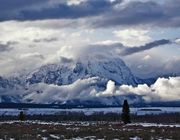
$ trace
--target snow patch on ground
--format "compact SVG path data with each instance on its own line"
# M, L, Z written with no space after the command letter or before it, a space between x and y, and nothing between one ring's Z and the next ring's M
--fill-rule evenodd
M131 137L130 140L142 140L142 139L136 136L135 137Z
M176 127L180 128L180 124L164 124L150 123L133 123L131 124L127 124L130 126L134 125L137 126L142 125L140 126L147 127Z
M53 134L50 134L50 137L54 139L60 139L60 137Z
M72 129L80 129L77 127L76 126L82 126L96 125L99 122L89 121L76 121L60 122L49 122L34 120L36 121L32 121L26 120L28 121L4 121L0 122L0 125L4 124L8 124L21 123L29 125L27 124L33 124L48 125L55 125L70 126L75 126L75 127ZM130 123L132 124L128 124L128 126L136 126L151 127L175 127L180 128L180 124L166 124L150 123ZM119 122L110 122L108 123L115 124L122 124ZM106 121L102 122L104 121L101 121L101 124L107 124L107 122ZM67 129L71 129L70 127L67 127Z

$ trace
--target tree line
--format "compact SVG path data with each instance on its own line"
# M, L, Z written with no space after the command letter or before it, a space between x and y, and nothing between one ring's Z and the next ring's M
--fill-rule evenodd
M129 105L127 99L126 101L125 99L123 104L121 117L122 123L123 121L125 125L126 124L131 123L130 116L130 112ZM99 119L97 118L101 116L102 118L103 119L112 120L116 121L120 119L119 116L118 114L118 116L113 113L109 113L104 116L104 114L100 113L96 113L98 114L92 114L94 115L90 117L95 119L93 120L95 121ZM85 120L87 119L88 121L88 117L83 114L78 114L80 113L74 114L73 112L73 116L76 116L73 118L79 118L81 120ZM18 118L21 122L22 121L26 120L26 116L24 112L22 111L21 110L18 116ZM67 113L66 115L63 117L67 117ZM64 120L64 118L61 119ZM90 121L90 118L89 119Z

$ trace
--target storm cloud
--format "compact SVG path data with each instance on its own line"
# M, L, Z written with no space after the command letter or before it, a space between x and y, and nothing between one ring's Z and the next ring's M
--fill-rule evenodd
M112 27L121 25L125 26L142 25L147 25L165 27L179 27L180 25L180 15L178 11L180 7L180 1L178 0L174 0L172 1L168 0L164 3L158 3L154 1L145 1L147 2L140 1L136 0L138 1L132 1L128 3L123 7L122 8L120 4L116 9L104 14L97 23L96 20L93 24L94 27L101 27L99 28L106 27Z
M141 46L136 46L130 47L126 46L121 43L102 44L98 44L90 45L86 47L85 46L83 51L83 48L81 52L83 54L87 54L88 52L95 53L93 54L97 53L101 54L102 52L102 54L117 55L123 56L132 55L132 54L141 52L154 48L169 44L171 44L173 41L166 39L160 39L162 40L157 40L146 44Z
M151 49L155 47L158 47L162 45L170 44L172 42L170 40L162 39L163 40L159 40L143 45L144 46L134 47L127 48L129 47L127 47L120 52L121 55L129 55L140 52Z
M86 22L84 23L96 28L119 26L120 25L126 26L131 25L140 25L144 24L169 27L180 27L180 16L179 12L180 6L180 0L172 0L174 1L168 0L163 3L152 1L130 1L124 5L122 0L117 0L113 1L107 0L86 0L82 1L77 4L68 4L68 1L60 1L40 0L37 1L35 0L24 1L20 0L1 0L0 3L1 12L0 15L0 21L15 20L34 20L57 19L74 19L76 20L80 18L86 18ZM87 17L94 17L88 20Z
M114 5L121 1L122 0L118 0L118 2L111 2L107 0L99 0L101 1L94 0L90 0L84 1L79 4L75 5L70 5L66 2L68 1L53 2L49 0L41 0L39 1L29 0L28 3L21 0L14 0L16 1L6 0L8 1L2 0L4 1L0 1L1 8L4 4L6 8L2 8L2 12L0 15L0 19L1 21L12 20L35 20L48 19L69 18L71 19L84 17L95 16L103 13L108 11L112 9ZM14 10L15 12L17 14L14 14Z

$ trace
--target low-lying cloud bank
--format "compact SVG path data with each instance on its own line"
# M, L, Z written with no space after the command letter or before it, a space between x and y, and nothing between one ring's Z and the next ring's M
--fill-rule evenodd
M99 78L97 77L92 77L94 78L80 79L79 79L73 83L72 84L59 86L51 84L52 85L50 85L43 83L36 84L30 87L30 93L26 94L28 95L24 97L24 102L31 100L32 102L39 103L50 103L54 102L63 101L74 99L89 98L91 94L91 93L94 89L95 85L98 81Z
M26 96L25 95L24 101L31 100L32 102L39 103L49 103L61 101L65 101L75 99L88 99L96 97L100 98L101 97L112 96L116 96L133 94L141 97L147 102L169 101L179 101L180 99L180 77L158 78L156 82L152 85L151 86L147 86L146 84L139 85L135 87L134 87L130 85L126 85L116 86L114 82L110 80L107 84L106 89L102 91L97 88L97 84L99 81L98 77L91 77L93 78L82 79L76 80L73 84L60 86L53 85L49 85L42 83L35 85L31 87L31 90L35 91L36 89L36 92L32 92Z
M104 96L121 95L128 94L130 93L142 96L143 99L148 102L155 101L176 101L180 100L180 77L171 77L167 78L158 78L156 82L153 85L149 86L145 84L141 84L135 87L134 87L130 85L122 85L116 88L113 81L110 81L108 82L106 90L103 92L97 93L96 96ZM112 90L109 90L110 89Z

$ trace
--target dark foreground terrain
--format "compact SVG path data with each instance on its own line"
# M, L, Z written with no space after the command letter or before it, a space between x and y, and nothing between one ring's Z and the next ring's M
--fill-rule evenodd
M18 116L14 116L0 115L0 139L7 140L40 140L71 139L90 140L99 139L112 140L110 139L131 140L180 140L180 113L175 113L152 115L146 115L140 116L131 114L131 118L132 124L124 125L121 121L121 115L117 113L95 113L90 115L86 115L80 111L80 113L74 112L66 112L56 115L25 115L25 121L18 121L19 117Z
M105 139L109 140L114 139L119 139L130 140L128 139L137 140L141 139L145 140L168 139L179 140L180 138L180 125L176 124L167 125L163 124L143 123L133 123L129 125L125 125L119 122L115 122L95 121L96 122L88 121L74 121L54 122L32 121L26 121L22 122L18 121L2 121L4 122L0 122L0 139L15 140L40 140L71 139L85 139L89 140L98 139Z

